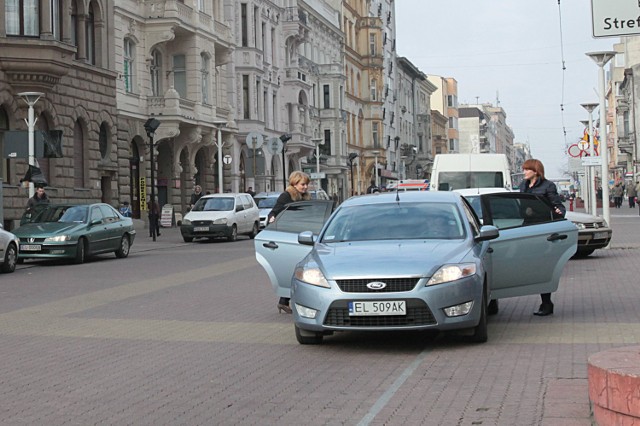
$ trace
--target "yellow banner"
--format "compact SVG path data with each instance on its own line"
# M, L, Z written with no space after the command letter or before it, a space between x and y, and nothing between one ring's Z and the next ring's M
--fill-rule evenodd
M140 204L140 210L143 211L147 211L146 192L146 179L143 177L140 178L139 188L140 198L139 196Z

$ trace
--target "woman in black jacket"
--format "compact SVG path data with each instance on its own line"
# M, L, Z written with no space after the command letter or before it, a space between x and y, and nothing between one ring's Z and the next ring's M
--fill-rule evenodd
M562 203L557 191L556 184L544 178L544 166L538 159L530 159L525 161L522 167L523 169L524 179L520 186L520 191L526 193L530 193L544 196L552 206L554 217L563 218L566 212L566 208ZM553 310L554 306L551 300L551 293L543 293L541 296L542 302L538 310L533 315L542 316L553 314Z
M310 180L310 176L301 171L293 171L289 178L289 184L285 191L279 196L272 210L269 215L269 223L273 222L278 214L289 204L296 201L307 200L311 199L311 196L308 192L308 187ZM278 312L292 313L289 303L290 298L284 297L280 297L279 301L277 305Z

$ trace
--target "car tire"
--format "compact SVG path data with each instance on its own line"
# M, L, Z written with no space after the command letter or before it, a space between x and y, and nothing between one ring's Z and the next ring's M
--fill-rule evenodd
M127 236L126 234L122 236L119 248L115 251L115 254L117 258L125 258L129 255L130 249L130 241L128 235Z
M231 234L227 237L228 241L233 242L237 240L237 227L234 223L231 228Z
M183 236L183 239L185 243L189 243L193 241L193 237L189 237Z
M317 345L322 343L323 339L323 334L319 332L314 332L303 330L296 326L295 327L295 332L296 338L299 344L306 345Z
M487 315L491 316L496 315L498 314L499 310L499 301L496 299L492 299L489 304L487 308Z
M577 250L576 254L573 256L576 258L583 258L587 257L592 254L595 250L596 249L580 249L582 250Z
M470 339L474 343L483 343L488 340L487 317L487 311L486 294L483 293L481 304L481 314L479 322L477 326L473 328L473 333Z
M254 223L251 233L249 235L250 239L254 239L259 232L259 227L258 223Z
M5 254L4 260L2 265L0 269L4 273L10 273L15 271L16 266L18 259L17 247L12 243L10 243L7 248Z
M80 238L77 244L76 251L76 255L74 260L76 264L82 264L85 262L86 258L87 246L86 241L84 238Z

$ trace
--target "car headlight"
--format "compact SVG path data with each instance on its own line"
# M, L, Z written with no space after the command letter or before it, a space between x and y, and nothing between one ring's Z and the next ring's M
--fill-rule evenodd
M182 222L180 223L183 225L191 225L191 221L189 219L183 218Z
M573 222L579 230L586 229L585 225L583 223L579 222Z
M44 242L46 243L49 242L63 242L68 241L72 238L68 235L58 235L60 236L49 237L45 238Z
M227 218L220 218L213 221L213 224L220 225L226 225L228 221Z
M449 282L453 281L476 274L476 264L472 263L463 264L445 265L438 269L426 284L428 286Z
M312 263L305 263L297 266L294 272L294 276L297 280L313 285L321 287L330 288L330 286L324 275L320 269L316 264Z

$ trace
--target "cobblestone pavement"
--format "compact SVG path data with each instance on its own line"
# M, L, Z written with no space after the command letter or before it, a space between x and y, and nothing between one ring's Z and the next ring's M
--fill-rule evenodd
M500 313L489 320L489 342L475 346L456 336L427 337L414 333L375 334L353 333L332 335L322 346L301 346L296 343L289 315L278 315L266 275L254 259L251 240L228 244L184 244L177 229L164 229L154 243L141 223L129 260L102 259L83 265L56 266L24 264L14 273L0 278L0 425L213 425L326 425L591 425L587 388L587 356L608 348L640 344L640 289L637 278L640 256L640 217L636 208L610 209L614 236L610 249L596 251L590 258L570 260L564 272L558 293L554 293L555 315L541 318L531 315L539 302L538 296L500 300ZM171 264L177 253L185 254L180 267Z

